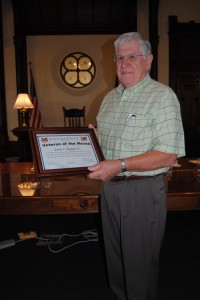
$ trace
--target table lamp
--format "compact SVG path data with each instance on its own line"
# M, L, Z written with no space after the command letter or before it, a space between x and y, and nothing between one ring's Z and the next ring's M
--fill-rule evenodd
M22 196L33 196L37 187L38 184L36 183L27 182L23 182L19 184L18 183L18 188Z
M22 114L22 122L21 126L24 127L28 126L28 124L26 124L25 114L28 108L29 109L33 109L34 106L33 105L30 99L28 94L23 93L19 93L21 94L18 94L16 101L14 105L14 109L19 109Z

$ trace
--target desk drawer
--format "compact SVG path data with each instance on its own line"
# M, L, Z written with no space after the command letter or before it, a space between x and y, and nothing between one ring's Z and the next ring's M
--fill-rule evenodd
M167 199L167 209L170 210L196 210L200 209L200 199L198 195L185 195L183 196L168 196Z
M54 212L61 213L72 212L70 213L81 212L98 212L98 197L96 197L96 198L87 196L79 199L73 198L75 197L70 197L67 199L57 199L53 200L53 208Z
M6 199L0 200L0 215L7 215L11 214L15 215L36 214L44 214L48 213L52 211L52 204L50 200L41 201L40 199L33 199L29 197L30 198L12 199Z

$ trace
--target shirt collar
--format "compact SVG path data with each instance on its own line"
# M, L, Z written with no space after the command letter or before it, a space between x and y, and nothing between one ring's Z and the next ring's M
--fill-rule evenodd
M118 93L119 92L122 95L125 90L129 92L133 92L134 93L140 91L151 79L150 74L149 76L149 72L144 78L144 79L137 84L133 86L128 88L124 88L124 86L120 83L116 89Z

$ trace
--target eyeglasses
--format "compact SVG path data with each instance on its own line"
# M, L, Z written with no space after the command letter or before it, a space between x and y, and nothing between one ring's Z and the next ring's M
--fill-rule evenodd
M118 62L122 63L123 62L126 60L128 62L132 62L136 61L138 57L143 56L145 55L142 54L130 54L125 56L119 55L115 56L114 58L114 62Z

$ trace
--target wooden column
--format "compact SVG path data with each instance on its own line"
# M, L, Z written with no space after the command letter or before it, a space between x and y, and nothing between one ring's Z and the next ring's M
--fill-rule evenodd
M158 30L158 14L159 0L149 0L149 39L151 43L152 49L152 51L154 58L151 71L151 75L153 79L157 80L158 74L158 45L159 41Z
M28 93L28 85L27 66L27 54L26 37L25 28L23 28L23 24L21 21L20 7L21 6L17 5L16 1L12 1L14 17L14 35L15 33L13 40L14 40L15 52L16 72L16 76L17 94L20 93ZM19 127L22 123L21 116L18 112L18 119Z

